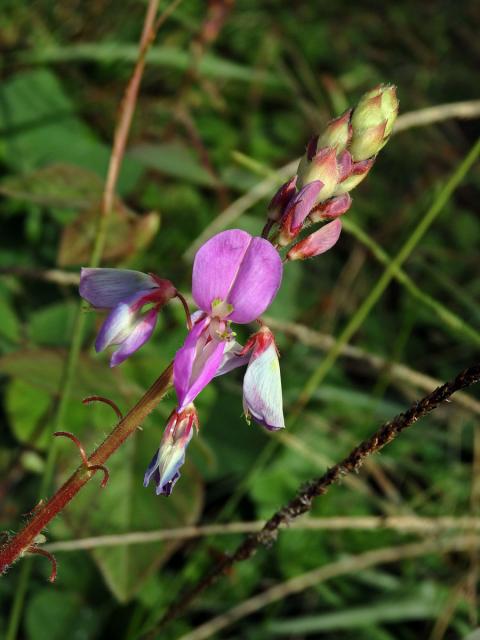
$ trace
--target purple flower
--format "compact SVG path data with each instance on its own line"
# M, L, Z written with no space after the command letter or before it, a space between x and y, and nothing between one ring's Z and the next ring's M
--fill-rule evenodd
M144 477L144 486L147 487L152 477L156 485L156 494L169 496L180 475L179 468L183 465L185 458L185 451L192 437L194 427L198 432L198 415L194 405L190 404L182 410L174 410L168 420L160 446L150 462Z
M197 417L192 418L194 410L193 402L197 396L213 378L250 361L252 368L246 374L245 411L270 429L282 428L283 424L283 413L281 424L274 410L262 410L260 397L255 397L252 387L262 376L262 369L271 371L271 354L265 358L270 360L262 365L262 354L258 354L258 363L254 366L257 357L241 355L242 347L234 341L231 323L249 323L263 313L275 296L280 285L282 274L282 263L278 252L268 241L239 230L229 230L216 235L201 247L196 255L193 268L192 285L193 297L200 309L193 326L175 357L173 379L179 405L170 417L162 442L145 475L145 487L153 476L157 486L157 494L169 495L179 476L179 469L185 458L185 450L193 433L191 425L197 423ZM268 396L268 402L277 403L276 411L281 410L281 385L272 392L265 384L260 395Z
M82 268L80 282L80 295L97 309L111 309L100 330L95 343L96 352L99 352L112 345L119 345L112 355L110 362L112 367L121 363L144 344L151 336L155 327L158 312L169 300L177 295L177 291L171 282L152 275L131 270L99 268ZM144 311L146 304L151 308Z
M203 313L187 336L184 345L176 354L174 365L174 382L180 409L191 403L216 374L221 364L226 346L233 336L230 326L231 322L243 324L251 322L265 311L277 293L282 278L282 264L279 254L268 241L239 230L230 230L218 234L204 244L197 253L194 262L192 280L192 292L195 301Z

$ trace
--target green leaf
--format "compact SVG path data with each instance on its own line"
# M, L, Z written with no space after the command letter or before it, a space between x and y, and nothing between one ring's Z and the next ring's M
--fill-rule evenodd
M154 487L143 488L143 476L152 456L157 449L163 428L163 419L151 418L143 430L123 445L108 462L110 477L107 487L103 492L98 486L99 479L95 478L79 494L69 507L68 516L64 521L56 520L49 529L58 537L81 537L163 529L183 526L195 523L201 511L203 500L203 488L199 477L189 461L182 469L182 476L169 499L155 495ZM154 572L156 572L180 544L174 540L130 546L103 547L93 550L92 554L102 573L106 583L117 599L122 602L130 600Z
M50 397L37 388L19 379L15 379L9 383L6 393L6 409L9 419L12 431L18 440L23 443L27 443L35 446L42 447L46 446L50 439L49 435L44 432L41 422L45 417L51 401Z
M68 638L72 640L84 640L95 636L99 621L98 611L84 605L76 595L46 588L35 594L28 607L26 614L26 625L28 640L64 640Z
M0 181L0 192L9 197L45 206L60 207L65 207L74 209L90 207L96 202L100 201L103 190L103 182L98 174L83 168L73 165L59 163L49 165L43 168L32 170L20 175L10 175Z
M20 323L7 295L0 291L0 316L1 320L0 325L0 335L15 343L19 341L20 337Z
M56 47L47 47L26 53L21 56L22 60L28 62L45 63L73 61L91 61L104 64L110 64L118 62L136 62L138 55L138 48L134 45L110 42ZM199 74L221 79L268 85L274 87L280 87L285 86L280 77L274 74L243 65L206 53L200 59L198 65ZM191 54L185 49L161 46L155 46L150 49L148 56L148 64L152 66L161 66L187 72L192 62Z
M101 176L105 175L111 151L107 146L96 139L91 129L76 115L74 104L54 74L45 68L16 74L0 87L0 128L4 146L4 162L13 169L24 172L56 163L66 163L85 168ZM125 158L120 177L120 189L129 190L139 177L138 166Z
M147 168L158 170L164 174L170 176L201 185L212 186L213 182L212 176L208 172L201 164L193 151L182 144L177 142L154 145L147 144L138 145L130 150L130 156Z
M45 306L31 314L28 329L29 338L37 345L54 346L68 346L75 317L78 306L77 302L72 300L67 302L62 302ZM93 326L94 314L92 313L88 317L90 328Z

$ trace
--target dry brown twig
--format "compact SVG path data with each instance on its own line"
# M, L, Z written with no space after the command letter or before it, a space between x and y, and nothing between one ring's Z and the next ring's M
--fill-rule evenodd
M371 437L363 441L351 451L349 455L326 472L300 489L295 497L285 506L275 513L265 524L261 531L250 535L242 542L232 554L224 556L220 562L188 591L173 602L152 633L156 633L170 621L183 613L194 599L215 582L236 563L250 558L261 546L268 546L276 540L279 529L310 510L315 499L327 493L331 486L350 473L358 471L368 457L379 451L393 440L404 430L432 411L440 404L448 400L457 391L477 383L480 379L480 363L460 373L452 380L439 387L408 409L380 427ZM148 635L149 639L155 635Z

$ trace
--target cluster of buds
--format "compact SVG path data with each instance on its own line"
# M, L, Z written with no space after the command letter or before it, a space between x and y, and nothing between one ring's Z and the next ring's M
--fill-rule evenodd
M391 85L380 85L363 95L357 106L331 121L322 134L311 139L301 160L296 175L281 187L270 203L266 235L274 225L279 225L274 241L280 246L285 247L294 241L302 229L314 223L329 221L329 223L292 247L287 254L287 260L305 259L324 252L333 246L338 239L341 229L340 217L350 208L352 202L349 192L366 177L374 163L377 155L389 139L398 111L398 103L395 87Z

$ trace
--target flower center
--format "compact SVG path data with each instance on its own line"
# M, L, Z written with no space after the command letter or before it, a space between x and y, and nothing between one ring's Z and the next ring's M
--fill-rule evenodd
M218 319L222 320L228 316L232 313L234 309L233 305L230 304L223 300L218 298L213 301L211 305L211 316Z

